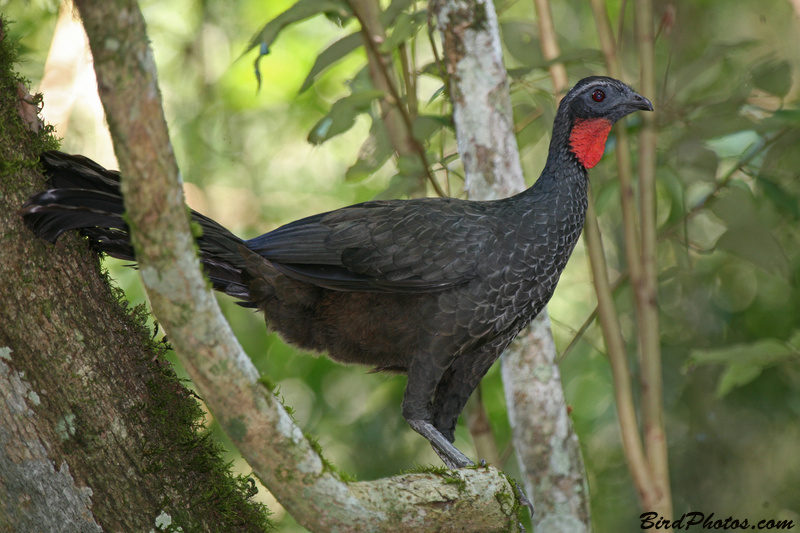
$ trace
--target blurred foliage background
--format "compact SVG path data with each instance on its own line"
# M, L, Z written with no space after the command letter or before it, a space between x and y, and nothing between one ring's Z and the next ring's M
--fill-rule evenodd
M671 478L676 517L690 511L749 520L788 519L800 524L800 351L800 84L800 22L795 1L666 1L656 1L658 94L649 95L659 112L658 172L659 296ZM299 217L378 197L424 193L406 164L380 155L382 145L373 128L378 106L363 92L369 89L364 48L336 43L359 29L354 20L320 16L284 28L260 62L261 90L252 71L256 50L243 55L252 36L292 5L290 0L257 1L143 0L142 5L156 57L167 116L190 204L243 236L254 236ZM221 296L223 310L259 370L280 384L280 392L306 432L319 439L327 458L362 480L388 476L418 464L439 463L427 444L407 427L399 412L405 377L374 374L294 352L265 330L261 317ZM610 375L600 331L593 319L595 298L584 250L579 244L549 307L560 353L563 382L586 459L596 531L637 530L640 511L621 448ZM58 1L0 1L0 12L15 22L9 29L22 48L21 72L37 87L44 77L46 119L58 125L64 150L82 153L114 168L114 159L97 103L81 33L61 26L61 41L50 50L60 10ZM525 173L531 183L544 164L554 110L552 86L539 46L533 3L511 0L497 2ZM606 156L591 175L617 307L627 339L635 339L632 290L626 279L615 158ZM420 116L449 113L427 35L423 2L397 1L396 38L410 39ZM553 0L552 8L564 60L573 83L585 75L605 73L589 3ZM453 195L462 194L452 130L447 119L431 118L415 129L441 182ZM499 374L495 367L482 383L482 394L508 473L516 473ZM630 1L612 0L606 4L617 33L625 80L636 86L638 69ZM135 304L144 300L134 271L107 260L111 273ZM303 531L271 499L282 531ZM474 457L474 449L462 422L455 444ZM342 58L321 69L316 58L329 47ZM635 340L628 347L635 368ZM369 138L373 152L360 147ZM613 132L606 154L614 151Z

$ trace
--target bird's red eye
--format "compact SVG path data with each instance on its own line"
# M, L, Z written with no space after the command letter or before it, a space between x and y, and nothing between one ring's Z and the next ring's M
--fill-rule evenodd
M598 89L591 94L593 100L597 102L601 102L605 99L605 94L602 90Z

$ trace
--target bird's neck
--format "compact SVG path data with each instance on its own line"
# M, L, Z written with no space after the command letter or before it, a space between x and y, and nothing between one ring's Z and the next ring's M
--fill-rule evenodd
M564 193L574 194L578 196L585 196L587 184L587 169L596 164L603 152L607 135L604 125L597 121L578 121L560 111L557 115L545 166L540 176L529 191L535 196L548 196L552 194L560 196Z

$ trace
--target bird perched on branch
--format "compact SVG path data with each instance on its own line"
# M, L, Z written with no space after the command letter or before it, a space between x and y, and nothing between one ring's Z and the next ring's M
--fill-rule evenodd
M599 163L613 122L637 110L652 110L652 104L620 81L604 77L589 77L578 82L563 99L557 111L547 161L541 175L531 188L510 198L485 202L443 198L372 201L301 219L250 240L241 239L212 220L192 210L191 219L203 229L197 241L201 263L214 288L264 312L267 324L289 342L305 350L327 353L333 360L371 366L377 370L406 373L408 377L401 412L411 427L428 440L448 468L461 468L473 463L452 444L457 419L473 390L504 349L549 301L583 227L587 202L587 169ZM48 151L41 156L51 189L33 196L20 211L27 224L39 237L54 242L65 231L79 229L96 251L127 260L135 260L125 219L118 175L83 157Z

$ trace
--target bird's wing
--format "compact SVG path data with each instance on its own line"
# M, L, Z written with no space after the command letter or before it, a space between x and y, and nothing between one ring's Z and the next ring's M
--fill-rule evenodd
M403 201L373 201L298 220L247 242L247 247L270 261L281 271L290 277L329 289L351 291L405 292L428 292L442 290L472 279L487 246L493 237L492 223L485 204L451 199L419 199Z

